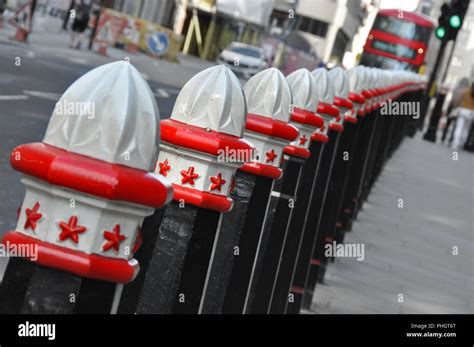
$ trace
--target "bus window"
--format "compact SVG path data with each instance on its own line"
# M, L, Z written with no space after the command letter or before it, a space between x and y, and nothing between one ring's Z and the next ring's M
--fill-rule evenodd
M417 25L415 23L396 18L383 16L378 15L375 21L372 29L379 30L390 34L395 35L403 39L411 40L415 41L428 42L431 33L431 29L429 28Z

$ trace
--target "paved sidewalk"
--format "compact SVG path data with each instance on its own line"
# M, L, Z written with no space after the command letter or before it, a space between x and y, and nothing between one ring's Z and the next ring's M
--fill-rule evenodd
M329 265L324 285L317 285L312 310L317 313L400 313L409 314L474 313L474 243L473 238L474 174L474 157L472 153L460 151L458 162L452 159L452 150L444 146L423 141L419 138L407 138L388 163L375 185L369 198L353 227L353 231L346 235L346 243L365 243L365 260L360 262L353 258L340 258ZM404 207L398 209L398 199L403 199ZM454 246L458 247L459 255L453 255ZM399 294L403 294L403 303L398 302Z

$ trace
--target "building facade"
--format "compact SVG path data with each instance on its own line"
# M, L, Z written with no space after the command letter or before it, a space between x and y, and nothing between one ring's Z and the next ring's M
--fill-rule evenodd
M321 57L326 62L331 61L335 63L341 63L346 51L350 50L353 37L361 25L366 15L361 0L298 0L296 8L296 22L295 29L303 34L314 48L317 55Z

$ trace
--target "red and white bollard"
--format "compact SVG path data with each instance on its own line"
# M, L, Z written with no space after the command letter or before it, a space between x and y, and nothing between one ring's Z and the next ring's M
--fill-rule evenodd
M235 173L253 153L253 147L242 139L245 124L246 108L244 95L239 81L229 68L223 65L218 65L201 71L185 84L177 98L170 119L161 121L161 139L160 152L156 167L156 173L172 181L174 191L173 202L168 205L158 223L151 223L143 233L144 243L147 239L153 245L145 259L148 263L148 271L141 276L129 287L125 287L118 313L197 313L221 213L229 211L232 207L233 202L230 196Z
M245 163L236 154L246 154L253 149L249 143L241 139L245 125L245 116L246 110L244 98L238 81L230 70L221 66L217 66L205 70L193 77L183 88L178 96L170 119L161 122L161 149L156 168L156 172L172 182L174 189L174 200L202 208L223 212L229 211L232 207L232 201L229 196L229 192L235 171ZM221 88L221 94L217 94L213 91ZM195 91L201 89L201 94ZM235 158L231 158L232 153Z
M293 126L289 124L291 112L292 96L290 88L284 75L277 68L269 68L257 74L247 81L244 87L247 102L248 112L244 137L255 145L255 154L252 161L245 164L236 174L236 189L235 194L237 203L233 211L223 216L221 222L222 235L216 241L216 250L211 270L202 312L207 313L231 313L242 314L256 256L260 245L262 227L265 220L267 207L273 182L281 177L282 173L281 167L283 162L284 148L297 138L298 130ZM227 247L227 256L219 256L226 245ZM234 247L238 247L240 253L237 258L234 253ZM226 293L221 292L227 287Z
M323 145L318 146L316 142L312 143L311 151L313 156L313 149L316 148L318 161L317 168L312 184L311 192L303 224L301 228L303 233L297 253L296 257L297 259L292 274L290 295L287 301L286 313L299 313L303 297L306 275L311 256L318 221L322 203L325 197L325 189L329 175L329 171L332 166L331 162L334 150L335 142L334 138L337 133L333 131L329 132L329 124L339 116L339 110L332 105L334 101L334 87L328 75L328 71L322 67L313 71L312 74L315 80L315 88L314 98L317 104L317 108L316 113L324 119L324 126L318 129L312 136L315 141L320 141Z
M144 218L170 201L172 192L170 184L162 177L151 174L158 153L159 133L159 114L152 92L137 70L125 62L115 62L97 68L87 73L70 86L56 105L48 126L43 142L22 145L14 149L11 155L11 166L24 175L21 181L27 188L16 230L6 233L1 241L5 244L38 247L37 264L73 273L79 276L121 283L132 281L139 270L139 265L132 255L140 245L139 230ZM69 105L83 107L81 113L67 114ZM89 112L83 109L90 104Z
M292 238L292 243L299 235L289 235L290 223L298 206L298 193L302 189L310 189L310 187L302 187L303 168L311 154L309 150L313 133L324 124L323 118L315 114L316 104L314 97L315 82L308 69L300 69L286 77L293 96L293 104L291 116L291 124L299 130L299 136L284 149L285 161L283 169L284 173L282 179L274 182L266 217L262 232L262 239L255 264L249 291L245 313L266 313L271 312L271 306L277 284L277 277L280 265L286 262L287 254L284 250L287 237ZM284 295L286 299L288 291Z
M289 124L290 120L292 99L291 91L282 73L277 68L271 68L263 71L256 75L247 82L244 87L244 91L246 95L249 111L247 115L246 128L244 137L252 143L255 147L255 155L252 161L244 164L241 171L274 179L278 179L282 175L281 166L284 150L288 145L288 141L297 140L298 130L296 126Z

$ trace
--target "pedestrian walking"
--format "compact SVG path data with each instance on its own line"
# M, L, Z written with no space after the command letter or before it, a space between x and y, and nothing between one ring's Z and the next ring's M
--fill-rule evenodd
M474 82L472 79L470 87L463 93L460 105L458 108L459 115L454 132L454 137L452 145L452 148L456 150L460 148L465 144L468 138L474 116Z
M469 78L462 78L458 83L454 89L452 95L452 97L447 110L447 118L445 127L443 131L442 142L448 137L448 143L451 144L453 140L454 130L456 126L456 120L458 116L458 108L462 100L463 94L469 87ZM448 136L448 132L450 135Z
M83 33L87 28L89 20L90 5L85 1L81 1L76 4L73 14L73 23L71 27L72 31L71 35L70 48L80 49L82 40Z
M7 2L6 4L6 0L0 0L0 30L3 26L3 14L6 8Z

